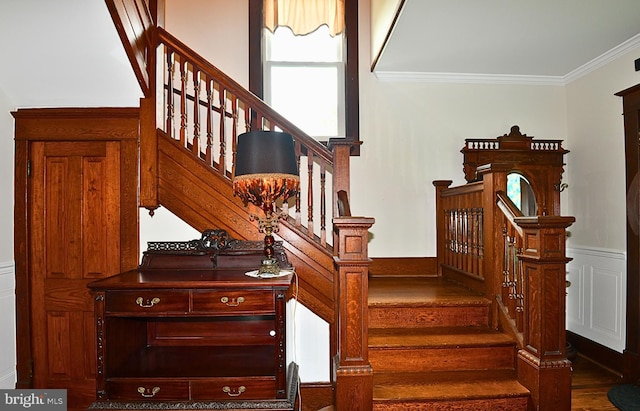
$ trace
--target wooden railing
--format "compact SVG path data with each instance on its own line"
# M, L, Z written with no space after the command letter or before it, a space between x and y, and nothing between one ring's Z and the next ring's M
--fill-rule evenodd
M158 84L154 102L147 105L156 117L158 128L208 166L214 172L227 179L232 177L238 134L253 130L279 130L293 135L300 173L301 189L291 204L285 203L276 205L289 215L289 222L314 241L325 247L331 248L333 240L331 218L335 214L336 194L339 190L349 191L348 167L336 169L334 163L348 163L350 147L339 143L324 145L311 137L231 78L163 29L157 28L158 46L157 60L159 67L156 84ZM142 190L141 200L149 203L142 206L154 208L155 191L153 178L145 179L143 174ZM147 156L141 150L142 164L152 164L145 168L153 171L154 151L150 150Z
M524 217L505 193L508 168L500 165L489 165L481 169L481 181L458 187L449 187L452 181L435 181L436 195L438 257L442 276L453 280L482 293L493 302L491 325L513 336L518 345L517 375L521 383L531 390L534 409L570 409L570 363L565 357L565 303L566 259L565 244L566 228L573 223L574 217L548 216Z
M501 271L502 277L500 294L497 301L502 319L502 327L515 337L521 348L523 347L524 313L527 308L524 293L524 276L522 263L520 257L522 253L523 235L522 228L515 223L515 219L523 216L520 211L507 196L500 190L497 194L496 203L499 210L498 218L502 217L502 235L503 239L502 246Z
M439 197L442 216L444 225L442 235L443 246L438 255L439 265L449 270L465 274L474 279L484 280L484 270L483 261L484 257L483 232L484 217L482 200L483 188L482 183L472 183L463 186L441 191ZM451 181L445 182L446 186L440 185L447 188Z

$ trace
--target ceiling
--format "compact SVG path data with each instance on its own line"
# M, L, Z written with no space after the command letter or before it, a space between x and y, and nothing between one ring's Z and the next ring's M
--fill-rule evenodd
M377 77L412 77L436 80L458 79L477 80L505 80L528 82L563 82L572 76L622 52L640 46L640 0L405 0L394 27L374 69Z

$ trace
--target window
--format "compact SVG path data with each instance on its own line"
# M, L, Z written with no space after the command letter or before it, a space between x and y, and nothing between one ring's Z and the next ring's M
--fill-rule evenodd
M357 22L357 0L344 0L345 28L343 34L333 37L329 36L326 27L321 27L308 36L293 36L289 29L281 27L275 30L275 34L263 28L263 0L249 0L249 90L262 98L310 135L322 140L328 137L342 137L355 142L359 141L358 61ZM359 155L359 145L355 144L351 155ZM326 87L331 82L334 86Z
M264 100L308 134L320 140L324 137L336 137L345 135L344 107L344 82L343 35L330 36L326 26L322 26L309 35L297 36L287 27L278 27L274 33L263 28L264 50Z

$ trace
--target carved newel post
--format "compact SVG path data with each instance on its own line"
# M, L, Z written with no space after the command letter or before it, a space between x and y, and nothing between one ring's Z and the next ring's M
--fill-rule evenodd
M514 220L523 230L523 248L518 257L522 262L525 299L529 307L524 312L525 316L523 338L524 347L518 352L518 378L531 392L535 410L569 410L571 406L571 363L566 357L565 313L566 273L566 265L570 260L565 254L566 229L575 221L575 217L547 216L519 217Z
M335 291L338 304L336 319L338 326L338 354L334 360L335 374L335 402L336 410L367 411L372 409L373 380L373 371L368 359L368 271L370 263L368 256L368 230L374 223L374 218L358 217L336 217L333 221L338 240L338 254L334 258L337 274Z

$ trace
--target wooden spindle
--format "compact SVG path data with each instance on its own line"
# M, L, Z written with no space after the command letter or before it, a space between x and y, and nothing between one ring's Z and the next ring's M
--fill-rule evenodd
M193 68L192 77L194 93L193 100L193 132L192 151L196 156L200 157L200 149L199 145L200 135L200 85L200 71L195 65Z
M302 225L302 219L301 204L301 200L302 196L300 190L296 194L296 205L295 214L296 226L299 227ZM299 171L301 166L300 161L301 157L302 149L299 142L295 141L296 160L298 164L298 169Z
M226 163L226 131L225 127L226 121L226 91L224 87L220 84L219 85L218 95L219 99L219 112L220 116L219 123L219 153L219 170L222 174L226 173L227 168Z
M181 117L180 126L180 142L183 147L187 147L186 140L187 118L187 89L187 75L186 68L187 70L187 65L186 61L180 60L180 69L181 87L180 94L181 98L180 107L180 119Z
M321 163L320 174L320 229L320 233L321 245L326 246L326 183L326 168L324 163Z
M168 49L166 57L167 67L167 77L166 100L167 107L166 108L167 117L166 120L166 131L168 135L175 139L174 120L174 112L175 108L174 103L174 77L175 73L174 58L174 52Z
M206 82L207 106L206 114L207 112L206 125L206 143L205 160L207 164L212 167L214 166L213 161L213 94L214 91L213 86L213 80L209 78L209 76L205 74Z
M313 151L309 150L307 152L308 183L307 195L308 203L307 218L308 232L307 234L311 237L313 237L313 159L314 155Z

